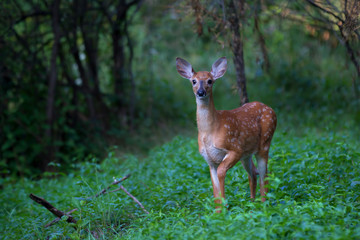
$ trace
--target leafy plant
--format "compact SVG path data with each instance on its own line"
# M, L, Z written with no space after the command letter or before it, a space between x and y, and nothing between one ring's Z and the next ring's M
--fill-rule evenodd
M315 129L310 130L301 137L279 130L276 135L271 150L268 202L261 203L259 198L251 202L246 172L242 168L240 164L229 172L226 180L227 210L221 214L214 213L211 184L207 165L198 152L196 139L177 136L168 144L153 149L145 159L139 159L132 155L117 157L113 151L99 164L97 159L85 163L77 164L77 170L64 177L37 180L23 179L12 184L9 179L2 179L4 188L1 194L1 229L6 239L21 238L25 236L30 239L49 237L55 239L67 237L78 239L86 237L94 238L95 234L106 239L166 239L170 238L193 239L226 239L281 238L352 239L360 237L360 216L357 210L360 206L360 180L358 144L354 138L333 134L315 133ZM78 220L76 231L64 220L48 229L42 227L54 218L45 209L31 202L27 195L31 192L46 198L60 208L79 208L73 215ZM133 193L151 214L146 215L131 199L121 192L108 194L90 201L80 200L76 197L84 198L93 195L106 186L113 177L121 177L129 172L133 175L123 185Z

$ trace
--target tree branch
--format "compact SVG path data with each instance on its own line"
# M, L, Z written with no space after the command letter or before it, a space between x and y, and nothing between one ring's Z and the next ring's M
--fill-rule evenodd
M91 198L89 199L99 197L101 195L107 193L108 190L111 186L116 185L127 179L132 175L130 174L127 175L121 179L113 182L114 183L112 183L106 188L102 190L94 196L93 197L89 197Z
M54 206L44 199L35 195L31 193L29 196L32 200L43 206L52 213L59 218L60 218L65 215L67 215L65 212L61 211L54 207ZM71 216L68 216L68 218L66 221L70 223L74 223L78 222Z
M149 214L149 213L139 201L131 194L121 185L119 189L123 190L126 194L132 198L143 210L145 213Z
M328 14L332 15L332 16L343 23L345 21L341 19L341 18L330 11L324 8L319 5L318 5L312 0L306 0L309 4Z
M327 0L326 1L328 4L329 5L333 7L333 9L335 9L339 14L341 12L331 1ZM345 0L345 1L346 1L347 0Z
M55 219L49 223L44 226L44 228L50 227L51 226L55 224L61 220L62 219L58 217L58 218ZM78 210L79 209L74 209L70 210L71 211L65 213L65 215L70 217L70 214Z
M121 190L123 191L129 196L142 208L145 213L149 214L149 213L140 202L140 201L126 190L126 188L119 184L123 181L130 177L130 174L126 175L126 176L119 180L117 180L112 183L107 187L102 190L94 196L92 197L86 198L86 200L91 200L89 199L95 198L107 193L114 192ZM113 186L114 185L120 185L119 188L115 189L111 191L108 191L111 186ZM77 198L80 199L82 198Z
M37 11L39 12L34 12L29 14L23 15L12 24L15 25L27 19L32 17L43 16L50 16L50 12L48 11Z

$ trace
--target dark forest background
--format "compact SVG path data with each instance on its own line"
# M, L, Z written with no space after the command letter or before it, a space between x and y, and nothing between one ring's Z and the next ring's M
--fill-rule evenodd
M360 67L360 6L357 0L325 0L283 1L279 0L233 1L206 1L194 0L182 1L132 0L52 0L3 0L0 4L0 139L1 146L0 167L2 176L36 176L44 171L67 171L80 161L85 161L90 156L102 157L110 147L116 146L119 154L131 151L145 154L148 149L178 134L196 134L194 97L189 84L176 73L175 58L179 56L191 62L196 70L210 70L211 65L218 57L227 56L229 63L228 73L215 85L215 103L218 109L235 108L248 101L262 101L274 108L279 116L283 131L301 131L301 126L306 125L342 129L354 129L353 133L357 134L360 117L359 101Z

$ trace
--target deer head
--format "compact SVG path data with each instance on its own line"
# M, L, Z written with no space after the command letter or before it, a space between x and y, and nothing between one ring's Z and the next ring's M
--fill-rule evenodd
M195 72L193 68L190 63L185 60L181 58L176 58L176 64L177 70L181 76L185 78L190 80L193 86L193 91L195 95L198 99L205 99L209 97L212 93L212 87L216 80L224 75L226 71L227 67L227 61L225 57L222 57L215 61L212 67L210 72L204 71Z

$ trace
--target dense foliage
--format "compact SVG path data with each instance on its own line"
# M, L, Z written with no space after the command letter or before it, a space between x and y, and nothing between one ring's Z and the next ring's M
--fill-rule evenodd
M249 101L260 101L272 107L278 115L278 126L270 152L270 191L267 202L251 201L246 173L240 164L229 171L226 180L226 212L215 214L208 166L198 152L196 139L195 102L190 83L178 75L175 68L175 56L183 57L192 63L196 71L207 70L220 55L228 58L229 67L224 77L214 84L214 100L217 109L231 109L239 106L236 66L232 62L231 34L221 34L227 29L213 13L224 14L223 8L212 1L153 1L107 0L39 1L5 0L0 3L0 173L0 238L10 239L260 239L360 239L360 233L360 156L359 129L360 115L358 61L360 48L359 39L360 9L354 0L330 1L253 1L241 1L245 7L240 24ZM43 227L55 217L28 197L30 193L43 197L62 211L78 208L73 214L78 223L69 225L64 219L49 228ZM150 211L148 215L121 190L90 200L85 200L127 173L133 174L122 184ZM337 4L326 7L334 16L313 5L321 2Z
M309 128L304 126L300 132L281 127L276 134L271 150L270 171L270 191L267 202L261 203L259 198L254 202L250 201L250 194L246 171L238 164L229 172L226 180L227 210L221 214L214 213L211 183L207 165L197 151L197 143L195 139L183 137L177 137L170 142L152 150L147 158L139 159L132 155L118 158L113 149L100 165L95 158L76 166L77 170L62 177L38 180L23 179L12 183L2 180L5 186L0 195L1 203L1 231L6 239L19 239L25 237L29 239L61 239L66 236L72 239L94 238L95 234L102 239L167 239L171 238L192 239L270 239L308 238L325 239L355 239L360 237L360 216L357 210L360 206L360 173L359 169L360 152L353 126L344 127L342 133L335 133L333 128ZM75 231L65 220L45 230L43 226L54 218L48 211L28 198L29 192L44 197L60 209L67 210L74 208L79 210L72 215L79 220ZM110 183L114 177L119 178L129 173L133 175L122 184L151 212L147 216L129 197L122 192L111 193L87 202L80 199L92 196Z
M0 44L0 98L1 146L0 173L4 176L14 175L33 176L47 170L53 171L54 164L65 170L90 154L101 156L110 145L120 145L122 150L135 147L139 149L150 149L149 138L156 143L165 136L174 136L175 131L194 126L194 106L192 93L187 82L180 78L175 71L174 58L180 56L192 62L197 70L209 69L214 60L221 56L228 56L230 69L215 89L218 98L215 102L218 108L233 108L239 106L236 88L237 68L231 61L234 54L231 43L233 34L225 34L230 20L219 25L219 16L228 17L220 6L209 1L138 1L123 0L25 1L11 1L1 1ZM353 63L347 52L347 43L355 53L359 51L357 36L359 20L356 16L356 4L348 0L348 15L336 12L344 22L347 39L338 39L338 30L332 25L325 25L317 19L333 21L310 4L295 2L286 5L283 1L258 1L246 4L239 20L244 56L245 70L250 101L261 100L282 112L308 109L316 111L326 108L332 111L343 111L360 119L356 98L359 83ZM344 6L341 2L334 7L341 10ZM198 26L203 30L198 37Z

